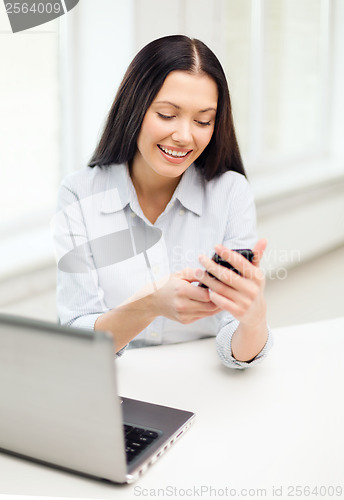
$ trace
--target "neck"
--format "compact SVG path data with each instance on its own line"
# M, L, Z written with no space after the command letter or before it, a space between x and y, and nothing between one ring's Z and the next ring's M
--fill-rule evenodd
M139 198L142 197L153 200L166 200L166 204L169 202L180 180L181 176L175 178L165 177L158 174L151 169L149 171L141 169L134 164L129 167L129 173L136 191Z

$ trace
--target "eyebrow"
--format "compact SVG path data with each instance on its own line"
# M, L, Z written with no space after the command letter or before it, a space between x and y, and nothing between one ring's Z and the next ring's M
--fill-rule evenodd
M179 110L180 108L181 110L180 106L169 101L157 101L156 104L168 104L174 107ZM203 113L209 111L217 111L216 108L212 107L211 107L198 111L201 113Z

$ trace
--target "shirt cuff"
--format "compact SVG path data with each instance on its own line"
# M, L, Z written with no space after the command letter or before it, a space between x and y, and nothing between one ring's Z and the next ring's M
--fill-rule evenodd
M221 329L216 338L217 350L218 355L224 365L231 368L244 369L255 365L264 359L271 348L273 344L273 336L270 328L268 326L268 338L262 350L251 360L247 362L237 360L233 357L232 350L232 338L234 333L239 325L239 321L235 320L226 325Z
M68 322L66 326L68 326L85 329L88 330L94 330L94 326L96 321L103 313L96 313L92 314L89 314L80 316Z
M96 314L92 314L81 316L70 322L66 325L72 327L89 330L94 330L95 323L99 316L100 316L104 313L94 313ZM116 358L122 356L127 347L127 345L126 345L115 354Z
M127 348L128 346L128 344L126 345L121 349L117 352L116 352L115 356L116 358L121 357Z

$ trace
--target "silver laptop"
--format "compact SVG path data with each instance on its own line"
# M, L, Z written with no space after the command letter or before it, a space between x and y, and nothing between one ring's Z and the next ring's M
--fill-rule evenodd
M194 413L126 398L120 398L117 393L113 338L109 333L81 330L29 319L0 314L0 450L61 468L119 483L133 482L172 444L188 429L194 418Z

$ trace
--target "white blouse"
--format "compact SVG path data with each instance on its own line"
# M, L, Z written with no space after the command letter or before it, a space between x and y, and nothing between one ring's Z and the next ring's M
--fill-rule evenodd
M193 164L185 172L165 210L153 225L144 215L139 204L134 186L125 165L113 165L108 167L86 167L67 176L61 185L58 201L58 209L52 224L53 239L58 266L57 285L57 306L60 322L65 325L89 329L93 329L96 319L105 312L122 304L142 289L153 290L164 282L168 275L187 267L199 268L198 256L202 253L212 257L215 245L221 243L230 249L252 248L256 240L256 217L254 201L251 189L245 177L235 172L230 171L208 182L198 173ZM188 341L217 335L217 350L222 362L228 366L239 368L250 366L265 356L272 343L270 332L267 343L261 353L250 363L239 362L233 358L231 350L231 338L239 323L226 311L213 316L186 325L159 316L130 342L130 347L137 347Z

